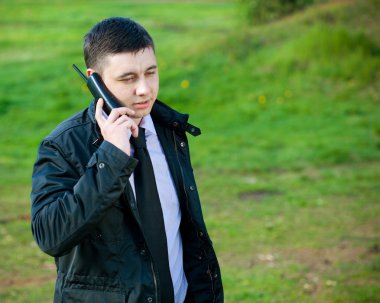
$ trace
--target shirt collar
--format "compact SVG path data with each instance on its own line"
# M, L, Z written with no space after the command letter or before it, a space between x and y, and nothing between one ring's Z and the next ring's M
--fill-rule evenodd
M139 126L143 128L147 131L155 135L157 135L152 118L150 114L147 114L149 115L143 117L139 125Z

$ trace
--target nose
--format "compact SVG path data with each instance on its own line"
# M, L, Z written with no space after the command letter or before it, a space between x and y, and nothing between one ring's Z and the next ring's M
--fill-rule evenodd
M138 81L136 89L136 95L141 96L147 95L149 92L149 85L146 79L142 78Z

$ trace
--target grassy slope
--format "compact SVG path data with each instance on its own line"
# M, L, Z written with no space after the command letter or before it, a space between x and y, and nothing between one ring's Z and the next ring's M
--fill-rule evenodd
M1 137L0 256L0 300L7 302L50 302L54 275L52 260L38 251L31 238L27 214L29 210L28 201L31 168L38 143L57 122L85 106L89 96L70 66L72 62L81 63L81 36L95 21L110 15L129 15L146 25L156 39L161 75L161 98L183 111L191 112L192 121L203 129L204 135L191 140L193 159L208 225L221 261L227 302L373 302L380 299L379 262L379 169L380 125L378 121L380 96L380 71L379 10L375 1L339 1L319 6L269 25L250 29L235 21L232 3L141 4L96 4L89 10L85 1L76 1L71 4L37 1L32 7L20 1L3 2L0 6L2 14L0 46L0 87ZM189 88L181 88L182 80L188 80Z

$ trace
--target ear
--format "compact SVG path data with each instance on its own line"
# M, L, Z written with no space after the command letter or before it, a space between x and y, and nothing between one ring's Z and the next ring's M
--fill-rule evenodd
M88 77L93 73L95 72L93 69L89 68L86 70L87 77Z

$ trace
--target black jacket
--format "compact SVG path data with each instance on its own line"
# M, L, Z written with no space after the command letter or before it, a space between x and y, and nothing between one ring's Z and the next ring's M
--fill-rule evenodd
M141 224L129 179L138 161L102 139L94 117L95 107L94 101L89 108L84 110L62 123L48 136L42 142L39 148L38 157L34 167L31 198L32 204L32 231L35 239L42 250L55 258L57 269L57 277L54 302L116 302L159 302L159 288L156 282L157 274L141 230ZM184 269L189 284L186 302L223 302L223 291L219 266L204 221L191 165L186 135L186 131L194 135L201 134L199 129L187 123L188 116L179 113L157 100L153 107L151 114L173 178L181 205L182 219L180 228L183 242L184 262Z

